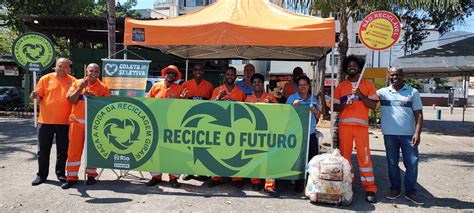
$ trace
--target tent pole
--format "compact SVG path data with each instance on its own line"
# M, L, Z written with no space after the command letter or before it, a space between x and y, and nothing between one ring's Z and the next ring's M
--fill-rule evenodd
M124 59L127 60L128 59L127 50L127 45L124 45L124 51L125 49L124 54Z
M335 56L334 46L331 51L331 92L331 103L330 110L331 112L330 119L331 143L331 152L333 151L334 147L334 77L335 65L335 61L334 54Z
M468 91L467 92L468 88L467 85L469 82L469 77L467 74L464 78L463 90L465 103L464 104L463 108L462 123L464 123L465 119L465 113L467 106L467 101L468 101L466 97L466 95Z
M189 61L190 60L186 59L186 66L185 70L186 68L185 77L185 81L189 80L188 79L188 73Z

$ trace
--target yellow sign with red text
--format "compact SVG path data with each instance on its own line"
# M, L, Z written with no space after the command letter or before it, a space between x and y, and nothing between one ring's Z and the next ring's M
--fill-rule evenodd
M368 16L367 15L361 23L359 29L359 36L363 44L368 48L374 50L383 50L388 48L392 46L399 39L401 32L401 25L399 20L393 13L386 11L378 11L370 13Z

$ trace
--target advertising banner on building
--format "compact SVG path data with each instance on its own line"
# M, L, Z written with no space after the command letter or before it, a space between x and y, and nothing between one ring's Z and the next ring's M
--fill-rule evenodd
M156 99L121 97L88 97L87 102L86 134L87 152L87 165L92 167L155 172L190 174L212 176L293 179L303 179L307 152L309 117L308 105L295 107L284 104L253 104L233 102L218 102L171 99Z
M103 75L102 81L106 84L109 89L112 96L145 97L146 83L148 73L150 61L146 60L134 60L112 59L102 59L103 63Z

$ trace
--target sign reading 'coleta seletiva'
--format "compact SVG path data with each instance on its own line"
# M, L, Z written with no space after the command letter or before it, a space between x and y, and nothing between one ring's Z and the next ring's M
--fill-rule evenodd
M254 104L231 102L194 101L188 100L115 97L88 97L87 102L87 165L93 167L158 172L192 174L214 176L293 179L304 179L304 173L307 149L309 113L307 106L294 107L290 105L266 104Z

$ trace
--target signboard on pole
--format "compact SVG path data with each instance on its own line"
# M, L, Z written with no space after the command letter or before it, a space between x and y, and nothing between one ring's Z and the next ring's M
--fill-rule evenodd
M389 48L394 45L399 38L401 33L401 25L399 20L393 13L386 11L377 11L371 13L363 19L360 25L359 30L359 36L362 43L368 48L374 50L383 50Z
M87 97L86 133L87 153L87 166L103 168L156 172L191 174L211 176L292 179L304 179L308 138L309 116L308 106L294 106L283 104L255 104L232 102L195 101L174 99L160 99L117 97Z
M38 72L43 71L47 69L54 63L55 59L55 52L54 45L50 39L46 36L40 33L34 32L27 32L17 37L13 43L12 50L12 54L14 59L17 64L26 70L34 72Z
M146 82L148 75L149 65L151 61L145 60L134 60L112 59L102 59L103 63L103 75L102 81L106 84L109 89L112 96L142 97L145 97Z

